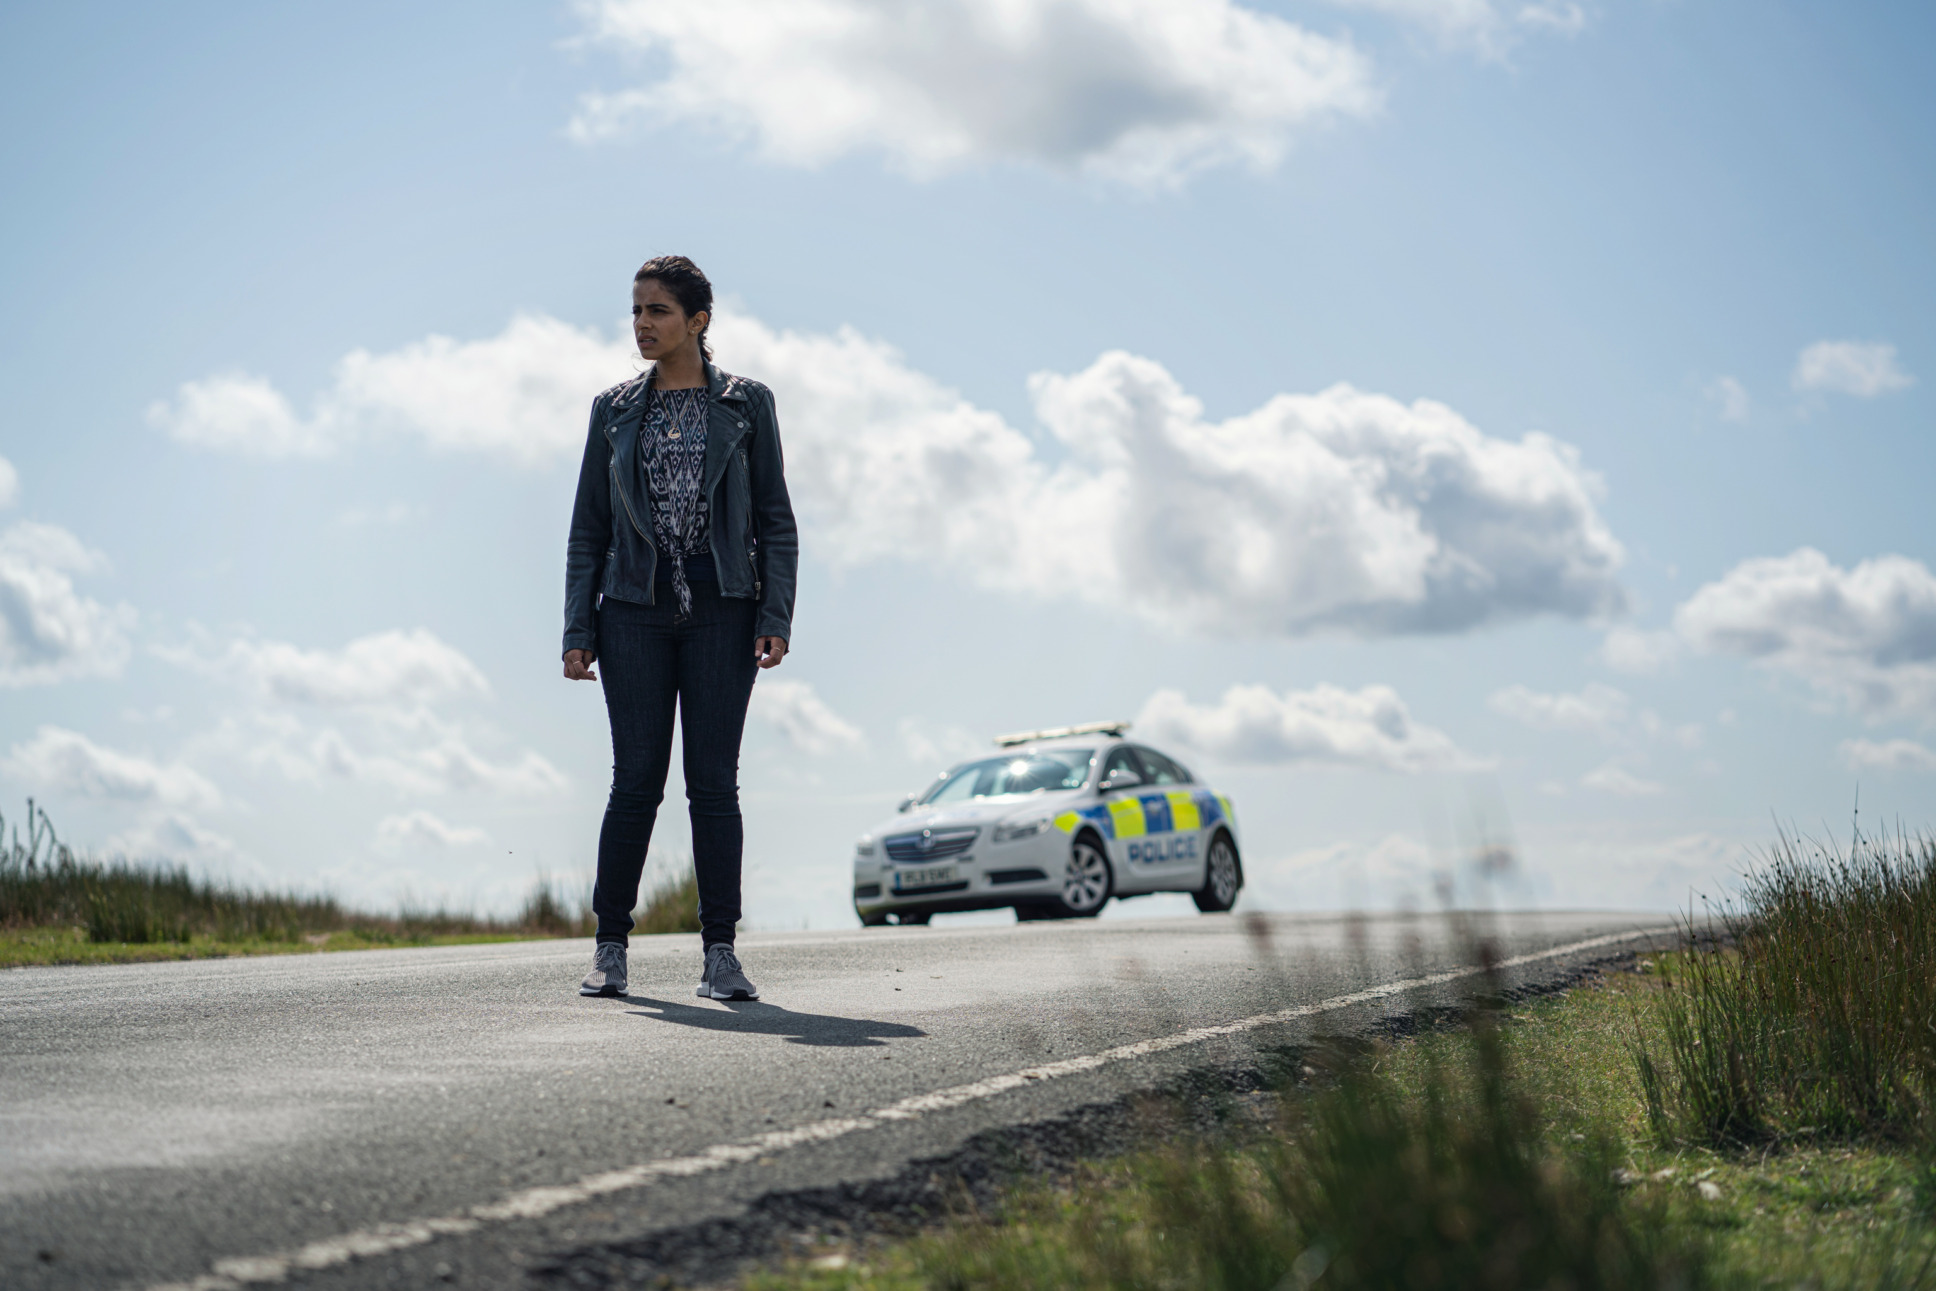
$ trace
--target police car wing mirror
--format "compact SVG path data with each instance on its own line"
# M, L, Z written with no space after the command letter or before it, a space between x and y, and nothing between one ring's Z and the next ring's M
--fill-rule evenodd
M1134 771L1126 768L1119 768L1104 779L1099 788L1105 792L1139 785L1143 783L1142 777Z
M902 798L897 807L897 813L906 813L916 801L916 794L908 794Z

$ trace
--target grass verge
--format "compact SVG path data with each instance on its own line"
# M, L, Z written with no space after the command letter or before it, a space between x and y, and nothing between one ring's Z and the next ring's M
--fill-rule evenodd
M1237 1117L1217 1136L1153 1134L1164 1146L1086 1165L1060 1178L1021 1183L991 1210L964 1205L933 1228L893 1243L857 1249L838 1246L745 1279L749 1291L913 1291L917 1288L1214 1288L1220 1291L1331 1288L1851 1287L1929 1286L1936 1247L1916 1152L1886 1141L1716 1147L1663 1143L1654 1132L1632 1049L1637 1021L1658 1041L1660 972L1615 974L1558 998L1512 1006L1477 1026L1374 1047L1321 1046L1300 1056L1302 1088L1283 1090L1262 1119Z
M84 928L44 927L0 929L0 967L148 962L257 955L292 954L418 946L475 944L521 940L548 934L522 931L450 933L395 937L358 929L306 934L298 940L223 940L197 935L181 941L139 943L90 941Z
M562 898L550 877L540 874L518 914L510 919L483 918L442 909L403 909L392 917L346 908L331 896L255 891L198 879L179 866L80 857L56 838L50 820L29 801L27 839L0 844L0 966L126 962L490 942L533 938L590 936L595 922L586 906ZM663 875L649 890L637 916L639 933L699 931L697 881L688 870Z

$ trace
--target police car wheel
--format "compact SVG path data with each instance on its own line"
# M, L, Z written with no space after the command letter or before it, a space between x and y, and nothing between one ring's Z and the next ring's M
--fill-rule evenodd
M1242 886L1241 865L1235 847L1228 834L1220 831L1212 841L1206 860L1204 886L1191 895L1200 912L1222 912L1231 909Z
M872 927L887 926L888 918L885 912L862 913L856 911L861 923L865 927Z
M1060 898L1050 905L1051 917L1068 918L1094 917L1100 913L1113 891L1113 873L1106 855L1097 840L1085 833L1073 842L1063 877L1063 888Z

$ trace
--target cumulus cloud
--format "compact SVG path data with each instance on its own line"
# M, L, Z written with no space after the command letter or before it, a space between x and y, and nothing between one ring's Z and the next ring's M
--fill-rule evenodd
M951 565L988 587L1124 607L1165 624L1289 636L1329 628L1366 633L1453 631L1539 613L1596 617L1626 603L1615 575L1623 554L1595 508L1597 483L1569 446L1537 433L1515 442L1488 437L1441 403L1400 401L1338 385L1317 395L1278 395L1256 411L1213 423L1159 363L1115 351L1074 376L1039 375L1030 382L1037 413L1052 440L1045 446L902 362L895 350L845 329L832 336L777 332L741 316L721 320L721 352L776 386L789 430L789 481L820 548L846 563L897 556Z
M1574 731L1606 734L1626 721L1629 708L1628 696L1617 689L1595 681L1576 693L1548 694L1534 691L1523 685L1510 686L1493 694L1488 702L1495 711L1535 729Z
M1748 658L1765 667L1799 677L1822 694L1874 720L1899 715L1936 721L1936 577L1922 562L1900 555L1884 555L1843 570L1817 550L1802 548L1786 556L1750 559L1699 590L1675 611L1676 631L1696 649Z
M493 752L490 732L434 709L491 693L488 681L472 660L425 629L385 631L357 638L338 649L311 649L280 641L237 641L218 653L179 648L159 651L163 658L217 677L241 679L255 704L198 737L195 746L298 781L316 783L333 778L366 782L403 794L479 792L518 797L542 797L562 791L567 780L550 761L534 751ZM317 708L331 714L326 723L315 720Z
M664 68L664 77L642 88L585 96L568 132L583 143L621 134L640 122L695 122L748 141L768 160L810 168L854 152L879 153L907 173L925 176L988 162L1016 161L1143 186L1173 185L1200 168L1236 162L1263 170L1275 165L1298 132L1332 118L1369 115L1381 103L1368 61L1344 40L1313 34L1283 19L1223 0L791 0L595 0L585 7L592 36L626 50L649 54Z
M222 795L208 779L182 762L161 763L99 745L80 733L56 726L42 726L30 740L14 745L1 766L11 776L46 791L90 799L178 807L213 807L221 805Z
M749 710L749 714L774 726L799 750L816 755L860 747L865 742L862 732L837 714L819 697L810 682L762 676L755 685Z
M1704 738L1701 725L1692 723L1672 727L1651 709L1632 713L1629 697L1622 691L1595 681L1572 693L1542 693L1521 685L1505 687L1489 697L1489 706L1496 712L1537 730L1589 733L1612 743L1638 745L1643 739L1667 741L1687 749L1697 748Z
M233 643L218 667L225 674L245 676L264 695L281 701L329 707L429 703L460 695L489 693L489 684L479 669L463 654L422 628L411 631L392 630L360 637L337 650L303 648L281 641L246 641Z
M1664 792L1664 785L1644 779L1618 764L1610 762L1582 776L1581 783L1583 787L1627 798L1653 796Z
M1114 351L1076 375L1039 374L1030 384L1046 439L1034 438L906 364L894 349L847 328L830 335L776 331L745 315L723 310L713 330L723 363L772 384L779 398L795 502L816 549L845 564L900 557L951 567L988 587L1125 608L1165 624L1258 634L1446 632L1543 613L1592 618L1619 612L1626 600L1616 575L1624 554L1597 510L1598 483L1570 446L1538 433L1513 441L1488 436L1445 406L1425 399L1409 404L1340 384L1315 395L1279 395L1256 410L1215 423L1158 362ZM455 413L411 421L435 401L388 400L398 430L414 428L433 443L530 461L576 458L590 394L628 370L617 347L564 325L521 320L537 346L507 341L523 324L488 342L499 385L534 380L549 391L516 434L492 432ZM409 351L451 353L468 348L445 342ZM576 357L554 362L553 339Z
M1447 46L1467 49L1488 57L1501 57L1523 33L1532 32L1570 36L1582 31L1588 18L1582 6L1569 0L1540 0L1534 3L1497 3L1493 0L1328 0L1337 7L1380 13L1425 31Z
M1406 773L1476 769L1486 763L1461 750L1445 733L1414 721L1402 700L1390 687L1375 685L1352 691L1327 685L1280 694L1263 685L1232 686L1215 705L1193 705L1181 691L1165 689L1152 694L1135 720L1137 733L1153 742L1192 750L1223 764L1357 767Z
M313 727L292 713L267 711L227 720L196 740L198 748L239 757L248 764L297 782L324 783L332 779L365 782L401 795L419 796L440 793L483 793L507 797L540 798L560 793L569 782L551 762L532 750L495 756L477 747L477 738L456 724L422 711L394 714L367 713L349 733L335 726Z
M269 876L261 865L242 853L230 838L178 811L162 811L146 814L134 825L111 836L104 847L108 853L140 858L162 858L172 862L194 862L203 870L232 871L241 868L258 881Z
M498 336L463 343L437 334L382 355L359 349L339 360L331 384L302 415L266 379L242 374L219 375L182 385L174 400L151 404L148 419L180 442L196 447L268 457L325 456L359 439L409 434L440 450L484 452L527 465L543 465L580 450L591 396L634 373L636 353L627 334L606 342L595 329L579 329L549 317L519 315Z
M1881 742L1855 739L1842 742L1838 750L1847 766L1856 771L1868 770L1936 772L1936 751L1916 741L1899 738Z
M1844 393L1864 399L1908 388L1915 380L1899 366L1896 346L1882 342L1838 341L1823 340L1812 344L1801 351L1791 377L1793 388L1802 392L1821 391Z
M100 570L106 562L67 530L56 526L22 521L0 532L0 685L13 686L51 683L75 677L118 674L130 655L126 633L136 617L129 606L106 606L77 592L72 576Z
M386 816L378 822L376 829L376 845L378 850L392 853L409 850L442 850L451 848L479 846L489 843L490 836L484 828L454 826L427 810L418 809L405 814Z
M0 456L0 510L11 506L18 500L19 480L17 469L5 458Z

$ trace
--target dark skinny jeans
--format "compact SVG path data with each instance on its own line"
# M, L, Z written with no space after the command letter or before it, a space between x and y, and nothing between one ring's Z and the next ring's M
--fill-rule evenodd
M676 599L662 583L655 606L605 599L599 609L597 664L607 705L613 745L613 781L601 831L593 900L598 942L626 945L652 831L668 775L676 706L683 738L683 760L704 944L733 944L741 910L742 821L738 802L737 769L745 717L756 672L754 653L755 602L721 596L716 583L693 580L691 617L675 624Z

